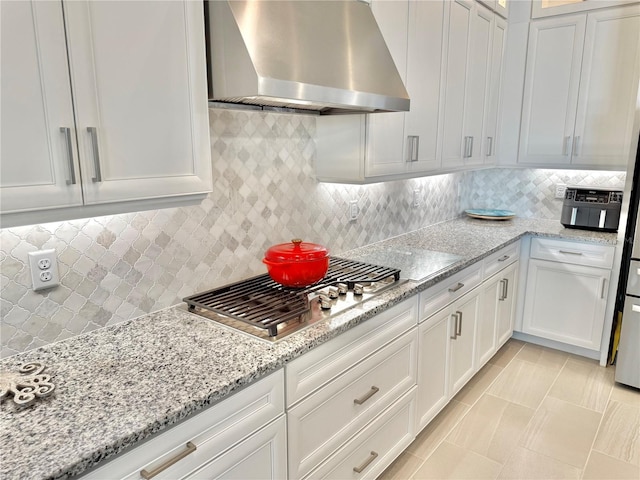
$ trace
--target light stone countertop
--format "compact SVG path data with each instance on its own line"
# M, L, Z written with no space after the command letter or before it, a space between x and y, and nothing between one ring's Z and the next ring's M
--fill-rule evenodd
M461 218L429 227L339 255L355 259L374 254L384 260L384 250L401 247L432 250L459 255L461 259L436 275L423 280L406 282L354 308L272 344L230 331L205 318L187 312L184 305L167 309L1 360L0 369L14 371L22 364L35 361L43 363L56 386L55 393L22 410L5 398L0 409L0 427L2 431L0 474L1 479L60 478L78 474L161 430L214 403L240 388L277 369L309 350L459 271L527 234L536 236L615 245L617 235L565 229L556 221L518 218L506 221L489 221Z

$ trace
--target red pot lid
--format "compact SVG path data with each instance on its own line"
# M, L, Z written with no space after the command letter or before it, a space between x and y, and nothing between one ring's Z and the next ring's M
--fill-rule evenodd
M265 259L274 262L293 262L312 261L326 258L328 255L328 251L324 246L308 242L304 242L300 239L293 239L292 242L275 245L269 248L265 254Z

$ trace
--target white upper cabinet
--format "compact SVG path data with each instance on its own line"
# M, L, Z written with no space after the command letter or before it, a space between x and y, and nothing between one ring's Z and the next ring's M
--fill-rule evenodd
M497 13L504 18L508 18L509 2L512 0L477 0L481 3L485 5L492 10Z
M38 2L4 1L0 4L2 77L1 86L1 110L0 207L4 211L14 211L82 205L78 160L75 138L75 127L68 69L62 8L58 2Z
M491 66L492 25L494 14L481 5L465 0L456 0L448 3L447 39L445 69L446 80L444 88L444 110L442 122L442 168L446 170L464 166L481 165L484 161L483 144L483 129L487 106Z
M535 166L563 166L613 169L626 167L632 142L632 126L640 73L640 4L607 10L599 10L585 14L551 18L532 22L530 28L519 149L519 163Z
M587 21L574 135L576 147L572 153L572 163L593 166L625 167L632 142L634 111L634 100L637 94L640 75L640 6L631 6L623 8L592 12L587 17Z
M502 75L504 64L504 55L506 44L506 38L507 22L503 19L494 15L492 27L491 69L484 129L484 133L482 137L482 152L484 156L484 164L496 164L498 140L498 126L500 107L502 95Z
M143 2L76 1L70 2L2 2L2 104L2 138L12 138L2 149L2 213L56 208L71 205L90 205L204 194L212 189L208 124L203 10L200 2ZM34 185L42 193L34 195ZM8 223L19 222L13 216ZM109 212L117 214L119 206ZM94 210L82 210L86 215ZM6 71L10 80L5 83Z
M437 170L440 165L438 146L443 35L444 1L403 1L373 0L371 7L400 74L405 82L411 100L410 113L378 113L370 115L352 115L319 117L317 123L317 175L320 180L362 183L414 176Z
M584 11L621 5L638 2L635 0L599 0L595 1L591 0L532 0L531 13L531 18L537 18L570 13L576 13Z

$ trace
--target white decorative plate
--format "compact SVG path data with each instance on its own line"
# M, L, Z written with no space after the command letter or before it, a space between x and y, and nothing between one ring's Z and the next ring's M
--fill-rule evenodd
M493 220L506 220L514 218L516 216L514 212L508 210L492 209L469 209L464 211L469 217L482 219Z

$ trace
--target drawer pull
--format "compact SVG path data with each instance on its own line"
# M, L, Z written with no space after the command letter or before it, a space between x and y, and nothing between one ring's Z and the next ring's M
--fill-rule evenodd
M500 262L503 262L509 259L510 257L510 255L505 255L501 257L496 261Z
M196 451L197 448L196 445L191 442L187 442L185 450L168 460L164 463L158 467L150 471L144 469L140 471L140 475L146 480L148 480L156 476L174 464L178 462L190 454Z
M364 403L380 390L379 389L379 388L375 386L372 386L369 392L368 392L362 397L358 399L354 399L354 404L358 405L362 405Z
M378 454L377 452L373 451L371 451L369 456L361 465L357 467L353 467L353 471L357 473L361 473L377 458Z
M456 286L452 287L451 287L447 290L451 293L453 293L459 290L464 287L464 284L459 282Z
M457 331L456 329L456 337L462 335L462 327L463 315L462 311L456 311L456 314L459 319Z
M584 254L581 252L576 252L563 250L559 250L559 253L564 254L565 254L580 256Z

